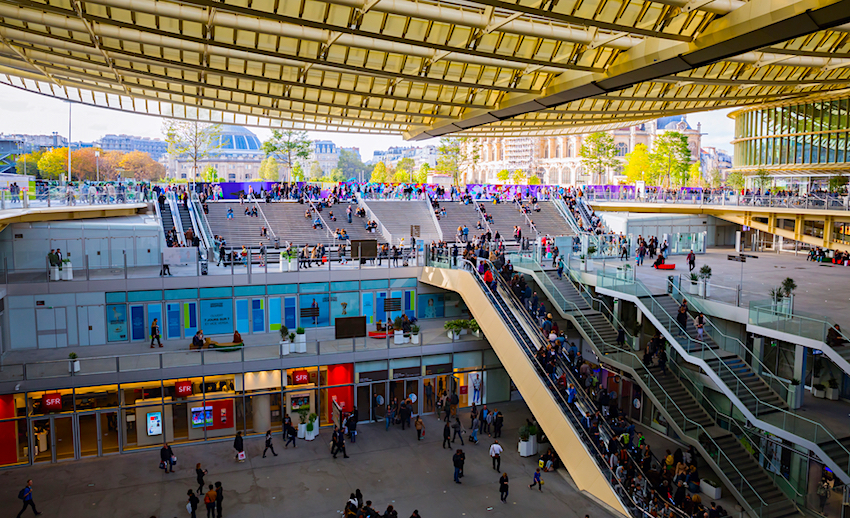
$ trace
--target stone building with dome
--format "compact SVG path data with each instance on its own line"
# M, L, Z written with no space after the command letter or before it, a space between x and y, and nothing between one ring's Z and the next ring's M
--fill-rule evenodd
M621 167L613 168L605 173L602 178L594 178L584 169L579 154L583 140L587 135L570 135L561 136L508 138L504 137L478 138L478 154L480 158L474 167L466 166L468 183L500 183L496 174L505 169L512 172L518 169L525 171L528 176L537 175L543 184L577 185L604 184L615 184L626 180L620 173ZM693 162L700 162L701 134L700 123L693 129L684 115L661 118L639 125L608 131L613 136L618 158L624 164L628 154L632 152L637 144L645 144L651 151L655 138L668 131L677 131L687 136Z
M219 178L223 181L230 181L239 182L259 179L259 167L264 157L261 141L253 132L243 127L235 126L223 126L218 137L218 145L209 157L199 162L197 174L201 175L211 166L216 169ZM193 164L189 157L184 156L176 159L168 156L166 165L168 176L173 178L193 180Z

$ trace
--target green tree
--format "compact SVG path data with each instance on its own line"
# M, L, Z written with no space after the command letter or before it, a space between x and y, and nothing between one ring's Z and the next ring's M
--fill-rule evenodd
M536 175L532 175L528 180L528 185L539 185L542 183L540 178Z
M686 174L685 183L680 184L683 186L685 185L696 186L702 186L703 182L703 179L699 162L694 162L696 163L691 164Z
M437 171L441 174L451 175L454 185L466 184L467 173L474 176L476 166L480 158L480 145L476 137L442 137L438 149Z
M364 180L369 173L369 168L360 159L357 154L352 151L344 149L341 149L337 167L342 171L344 177L342 181L352 178L354 178L360 181Z
M42 178L51 179L59 179L68 172L68 147L64 148L54 148L44 153L38 161L38 169Z
M378 162L374 167L369 182L374 183L386 183L389 181L389 177L386 166L383 162Z
M688 145L687 137L680 132L670 131L664 133L656 138L653 144L653 150L650 154L651 168L659 174L659 178L664 179L662 185L670 187L673 183L684 185L687 178L687 174L691 161L691 155Z
M744 185L744 177L741 172L735 171L728 174L725 181L726 185L738 191L742 189Z
M713 168L706 176L706 182L710 188L719 188L722 183L722 178L719 171Z
M396 173L403 171L408 173L412 173L415 167L415 163L413 159L405 157L399 160L396 165Z
M848 184L848 176L842 173L837 174L839 175L831 176L828 181L828 185L829 191L835 193L840 192L844 192Z
M330 181L336 183L341 182L345 182L346 178L341 168L337 167L332 170L330 174Z
M321 166L318 161L313 161L310 167L310 180L314 180L320 177L324 176L324 172Z
M299 182L304 181L305 177L303 169L300 163L295 163L292 168L290 176L290 180L294 182Z
M592 174L592 183L603 183L603 175L608 168L614 167L617 163L613 136L607 133L601 132L596 132L584 138L580 149L579 156L586 171Z
M647 146L644 144L636 144L633 151L626 156L626 163L624 167L624 173L628 181L633 184L638 181L643 181L651 185L654 179L651 168L651 163Z
M772 181L771 177L767 171L763 169L758 169L753 177L754 184L757 188L763 191L769 187Z
M16 170L18 174L26 174L36 176L39 174L38 162L44 154L44 151L40 150L36 150L30 153L18 156L16 163Z
M219 177L217 169L211 165L203 172L202 177L203 181L209 183L217 183L222 180ZM262 169L263 165L261 162L260 171L262 176Z
M526 180L526 173L520 169L516 169L511 176L513 184L524 184Z
M275 156L266 156L262 161L259 167L259 176L262 180L275 182L279 180L279 164Z
M396 169L396 171L393 175L393 183L407 183L411 182L411 175L408 171L401 169Z
M163 125L163 131L168 147L168 154L175 159L185 156L192 164L192 178L200 178L199 163L213 154L221 145L219 137L221 133L221 124L214 124L202 123L195 121L188 121L166 120Z
M413 179L412 181L418 184L427 183L429 174L431 169L429 163L423 163L420 167L419 171L413 175Z
M507 169L503 169L497 173L497 178L500 182L505 183L509 181L510 177L510 173Z
M307 133L304 131L286 130L282 131L278 130L273 130L270 138L264 142L262 146L264 152L267 156L272 155L280 159L287 172L290 172L290 177L288 181L297 181L294 176L296 164L298 160L307 160L310 154L311 142L307 137Z

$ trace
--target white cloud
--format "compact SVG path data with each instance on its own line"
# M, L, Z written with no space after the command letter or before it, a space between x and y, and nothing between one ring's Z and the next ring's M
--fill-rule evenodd
M702 147L715 147L731 152L733 147L731 142L734 138L734 120L726 116L734 109L721 109L723 110L710 111L688 114L687 119L690 125L695 128L697 123L701 123L701 130L703 134L702 141Z

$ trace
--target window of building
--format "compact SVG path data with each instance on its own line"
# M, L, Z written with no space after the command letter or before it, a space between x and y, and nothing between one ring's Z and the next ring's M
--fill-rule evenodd
M622 142L618 142L615 147L616 147L616 156L621 157L625 157L628 153L628 146L626 143Z

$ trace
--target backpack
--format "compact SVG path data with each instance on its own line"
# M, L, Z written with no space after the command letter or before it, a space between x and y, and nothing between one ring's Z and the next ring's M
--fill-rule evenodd
M27 488L26 487L22 489L21 489L18 495L18 499L23 500L25 499L26 495Z
M459 403L459 398L457 394L455 393L454 392L451 396L451 404L454 405L458 405Z
M215 501L211 499L208 493L207 493L204 498L204 502L205 504L209 504L214 502Z

